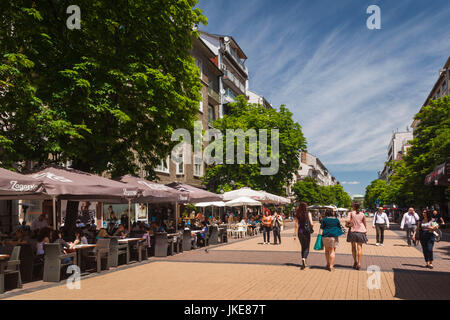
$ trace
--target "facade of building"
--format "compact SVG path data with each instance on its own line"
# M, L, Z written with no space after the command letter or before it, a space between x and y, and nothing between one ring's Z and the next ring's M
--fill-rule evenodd
M236 41L230 36L210 34L202 31L200 37L215 54L219 68L223 72L223 76L219 80L220 103L219 116L220 117L229 113L229 109L228 104L234 102L235 96L243 95L248 98L248 82L249 78L248 74L248 70L245 64L247 57Z
M308 177L316 179L318 185L325 186L337 185L339 183L335 177L334 177L320 160L319 158L313 155L306 152L301 152L300 159L300 166L298 170L294 175L292 181L290 185L286 187L286 193L288 197L295 198L292 189L293 185L298 181L303 180Z
M438 79L427 97L422 107L429 104L430 100L434 100L444 96L450 95L450 57L449 57L441 70L439 70L439 75ZM414 129L413 130L417 127L418 121L414 120L410 127Z
M386 162L395 161L401 159L405 155L407 150L410 146L409 141L413 139L413 131L407 131L405 132L397 132L393 133L388 149L388 153ZM392 175L392 170L385 164L383 170L379 174L379 179L387 180L390 175Z
M356 194L352 196L352 202L356 202L360 203L361 208L364 208L364 197L365 199L364 195Z
M248 102L254 104L262 105L266 108L268 109L272 109L273 108L271 104L268 102L266 98L255 93L249 90L248 91Z
M193 48L190 55L194 58L199 69L203 86L201 92L202 96L202 100L199 106L198 120L201 122L203 130L207 130L212 127L212 123L218 118L220 107L220 97L219 90L220 80L223 75L219 68L216 55L206 44L202 39L194 39L193 40ZM161 161L160 165L155 168L160 183L167 184L173 182L179 182L199 187L201 187L201 179L205 172L205 166L201 155L195 155L191 149L191 160L189 165L186 161L182 163L176 163L170 160L169 156ZM189 153L187 149L178 151L180 156L187 157ZM141 177L145 173L141 170ZM208 144L204 142L204 148Z

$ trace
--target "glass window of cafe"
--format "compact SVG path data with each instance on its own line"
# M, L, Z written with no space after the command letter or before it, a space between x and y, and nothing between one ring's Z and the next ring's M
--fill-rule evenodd
M128 224L128 204L103 204L103 228L107 228L108 224L112 222L118 225L123 223ZM132 204L130 210L130 223L133 224L136 220L135 215L136 209L134 204Z

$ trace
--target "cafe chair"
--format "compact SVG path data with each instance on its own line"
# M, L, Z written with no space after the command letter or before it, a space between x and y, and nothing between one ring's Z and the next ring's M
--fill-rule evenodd
M182 243L183 243L182 247L182 251L188 251L192 249L192 242L191 231L189 230L184 230L183 232L183 236Z
M175 247L176 251L176 253L182 253L183 251L183 246L184 240L183 242L184 238L179 235L177 235L176 238L176 242L174 242Z
M89 252L88 257L87 255L88 260L95 261L97 266L96 267L97 273L100 273L102 269L102 261L105 261L106 270L109 270L109 266L108 262L110 251L110 243L111 239L98 239L96 243L96 246L93 251Z
M13 249L8 262L4 271L2 276L4 277L11 274L16 274L17 276L17 284L16 288L22 288L22 285L20 269L20 253L21 247L16 245ZM4 280L0 285L0 292L4 292Z
M218 227L216 226L211 226L210 228L211 232L209 238L209 243L210 245L214 245L218 244Z
M155 257L167 257L169 249L169 241L167 233L156 233L154 234L155 240Z
M126 264L128 264L130 259L130 255L129 248L128 244L119 244L118 239L117 237L113 237L110 239L110 250L108 258L108 266L111 267L118 267L119 263L119 256L123 256L124 254L125 258Z
M43 282L59 282L61 279L61 269L70 265L76 264L77 260L76 253L62 254L61 245L58 243L54 243L50 244L44 244L44 263ZM63 263L63 260L67 258L73 258L70 262Z

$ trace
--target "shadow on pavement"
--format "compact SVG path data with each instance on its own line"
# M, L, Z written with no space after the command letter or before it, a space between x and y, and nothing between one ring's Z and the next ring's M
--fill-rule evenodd
M427 270L425 265L411 264L402 264L402 266L408 266L422 268L426 270Z
M450 272L439 272L431 270L424 271L399 269L400 268L393 268L395 291L395 298L410 300L427 299L446 300L450 299Z

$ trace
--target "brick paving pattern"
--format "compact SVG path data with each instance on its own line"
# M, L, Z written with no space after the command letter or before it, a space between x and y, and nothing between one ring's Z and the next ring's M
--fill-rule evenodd
M262 245L262 234L242 240L233 240L227 244L208 247L208 250L200 249L165 258L151 258L144 263L121 267L100 274L82 278L80 290L68 290L64 282L55 285L38 282L24 285L24 289L10 291L1 296L7 299L139 299L243 300L296 299L370 300L399 299L450 299L450 243L445 240L435 245L435 258L433 270L426 269L420 246L416 247L407 247L404 232L398 229L398 225L393 224L393 230L386 230L384 247L375 246L375 230L370 228L368 232L369 243L363 246L363 255L362 269L358 271L351 268L353 262L350 246L342 235L337 251L335 271L326 271L324 253L312 250L308 259L309 269L303 270L299 269L300 255L300 244L292 239L293 226L292 222L282 233L282 245ZM370 290L367 285L370 274L365 269L371 265L380 266L381 288ZM316 238L318 227L316 223L311 248Z

